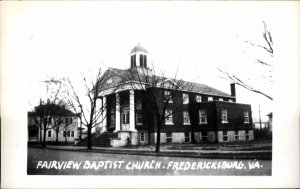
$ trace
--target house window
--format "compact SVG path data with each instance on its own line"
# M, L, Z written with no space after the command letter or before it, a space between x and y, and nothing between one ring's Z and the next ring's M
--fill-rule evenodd
M201 132L202 136L202 142L207 142L208 141L207 138L208 140L207 132Z
M70 131L67 131L67 137L70 137Z
M172 143L172 134L173 133L169 132L167 133L166 134L166 142L168 143Z
M184 134L185 138L185 142L188 142L186 143L190 142L191 139L190 134L189 132L185 132Z
M129 122L129 112L130 111L126 110L122 112L122 123L124 124L128 124Z
M170 103L173 103L172 96L170 91L166 91L164 92L165 100L166 101Z
M213 97L208 97L208 101L213 101Z
M138 125L142 125L143 120L142 117L143 119L142 115L142 111L141 110L137 110L136 113L136 124Z
M239 139L239 132L237 131L235 131L235 140L238 141Z
M186 125L190 125L190 121L189 112L187 111L183 111L183 124Z
M72 118L70 118L70 124L74 123L73 122Z
M168 109L165 111L165 118L166 116L165 120L165 124L170 125L174 124L173 123L172 110Z
M110 119L110 126L115 126L115 110L113 110L115 109L111 110Z
M224 101L224 99L223 98L219 98L219 101Z
M146 133L142 132L140 134L140 142L145 142L145 134Z
M71 131L71 137L74 137L74 131Z
M51 131L49 129L48 134L48 135L46 136L51 137Z
M249 123L249 113L250 112L246 111L244 113L244 123Z
M227 131L223 131L223 141L228 141L228 135Z
M66 137L66 131L63 131L63 137Z
M249 131L247 130L246 129L245 134L246 140L249 140L250 138Z
M196 102L202 102L201 96L200 95L196 95Z
M227 109L223 109L222 112L222 123L228 123L227 114Z
M68 125L69 123L69 119L67 117L65 120L65 125Z
M188 104L189 102L189 95L185 93L183 93L183 98L182 96L183 100L182 98L183 101L183 104Z
M207 115L206 110L199 110L199 124L207 124Z

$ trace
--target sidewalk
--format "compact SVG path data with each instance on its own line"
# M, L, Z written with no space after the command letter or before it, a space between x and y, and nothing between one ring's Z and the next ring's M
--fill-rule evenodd
M138 155L155 156L178 157L195 158L228 159L245 159L254 160L252 159L261 160L272 160L272 150L226 150L227 151L221 150L210 150L186 149L188 150L161 149L159 153L154 152L154 148L148 147L133 148L129 147L93 147L89 151L86 146L63 146L47 145L46 149L57 150L74 151L85 152L106 153L119 154ZM41 148L43 147L37 146L30 146L33 148Z

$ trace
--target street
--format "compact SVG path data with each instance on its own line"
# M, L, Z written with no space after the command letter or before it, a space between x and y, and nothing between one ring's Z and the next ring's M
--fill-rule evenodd
M237 160L215 159L185 158L181 157L164 157L152 156L117 154L100 153L90 152L83 152L69 151L46 149L28 148L28 164L27 171L28 175L127 175L193 175L245 175L271 175L272 160Z

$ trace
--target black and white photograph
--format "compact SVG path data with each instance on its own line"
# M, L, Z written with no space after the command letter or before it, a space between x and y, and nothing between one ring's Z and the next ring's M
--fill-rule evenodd
M299 109L299 43L299 2L253 2L219 1L215 2L183 1L37 1L5 2L0 3L1 17L1 111L2 115L1 140L1 172L4 188L40 188L73 187L78 188L127 187L184 187L299 187Z

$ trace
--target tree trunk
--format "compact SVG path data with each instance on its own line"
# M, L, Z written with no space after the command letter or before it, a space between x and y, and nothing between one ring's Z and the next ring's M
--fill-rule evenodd
M160 152L160 134L161 130L160 132L161 127L161 123L159 121L157 124L157 136L156 145L155 152L158 152L156 153Z
M92 146L91 141L91 125L88 125L88 138L87 149L91 149Z
M56 131L56 144L58 144L58 132L60 131Z
M65 144L67 144L67 130L65 130Z
M46 147L46 131L47 131L45 127L44 130L43 141L43 145L41 146Z
M39 133L40 137L39 135L39 141L41 145L43 141L42 132L42 127L40 125L39 129Z

